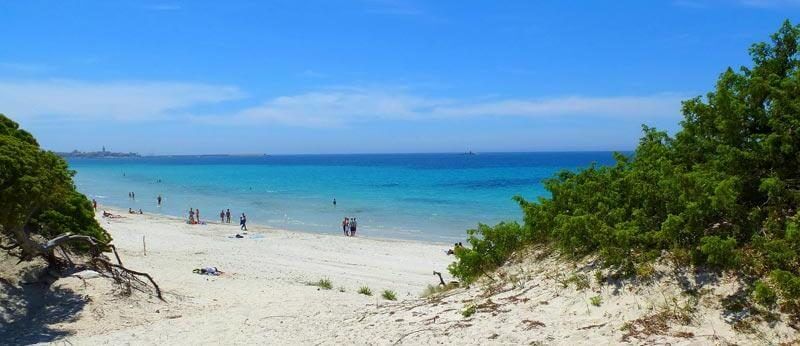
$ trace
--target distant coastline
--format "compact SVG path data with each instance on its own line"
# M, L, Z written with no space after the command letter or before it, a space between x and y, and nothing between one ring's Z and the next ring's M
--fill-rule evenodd
M130 153L113 152L107 151L104 149L101 151L85 152L74 150L71 152L56 152L56 154L62 157L67 158L132 158L141 157L138 153L128 152Z

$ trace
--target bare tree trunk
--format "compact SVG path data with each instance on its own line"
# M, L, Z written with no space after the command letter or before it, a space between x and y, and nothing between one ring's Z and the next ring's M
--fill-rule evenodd
M21 257L20 255L21 260L29 260L37 256L43 255L42 246L36 242L30 237L28 233L23 226L11 228L11 233L16 246L20 248L22 252Z
M42 244L34 241L23 227L11 229L15 244L1 248L8 251L18 247L23 252L19 256L21 262L37 257L43 257L53 267L64 263L55 256L55 250L59 248L63 249L66 244L73 242L87 243L90 247L91 261L99 270L101 268L118 282L129 285L133 282L143 285L147 285L137 277L145 277L155 289L156 295L160 300L164 301L160 288L149 274L128 269L124 266L114 245L101 242L93 237L85 235L62 234L51 239ZM110 250L114 254L117 264L111 263L100 254ZM136 289L142 290L140 286Z

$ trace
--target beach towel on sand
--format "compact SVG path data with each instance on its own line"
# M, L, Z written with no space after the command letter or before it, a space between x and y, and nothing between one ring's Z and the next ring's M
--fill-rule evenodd
M194 268L193 272L198 274L205 275L211 275L216 276L221 274L223 272L219 271L216 267L203 267L205 268L195 269Z

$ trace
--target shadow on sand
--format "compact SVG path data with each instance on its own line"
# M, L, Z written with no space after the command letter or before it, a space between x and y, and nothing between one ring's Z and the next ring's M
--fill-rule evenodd
M18 286L0 277L0 340L0 344L9 345L23 345L52 342L70 335L70 332L50 328L54 324L75 320L86 304L84 299L71 290L51 287L52 282L25 284Z

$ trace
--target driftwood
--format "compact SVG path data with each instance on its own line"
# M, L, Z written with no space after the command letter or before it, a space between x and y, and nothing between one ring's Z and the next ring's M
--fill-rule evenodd
M164 301L160 288L154 280L149 274L132 270L124 267L122 265L114 264L100 257L93 257L92 262L101 266L108 272L112 273L112 277L119 283L126 283L130 285L133 281L141 284L145 283L138 278L139 276L147 278L156 291L156 295L160 300ZM130 286L136 288L139 290L144 292L145 291L132 285Z
M77 267L65 250L65 246L70 243L83 243L89 245L91 259L87 262L93 266L101 273L112 278L119 284L123 284L130 288L134 288L142 292L151 293L145 291L143 287L148 286L140 277L146 278L155 290L156 296L163 301L163 297L160 288L149 274L129 269L124 266L115 245L102 242L91 236L70 234L61 234L41 244L31 240L22 228L15 232L16 239L11 240L11 244L6 246L0 246L3 250L10 251L19 247L22 253L12 255L18 257L21 262L37 257L42 257L53 267ZM112 263L106 259L102 252L113 252L116 263ZM62 258L58 258L55 253L56 249L61 249Z
M444 281L440 272L434 271L433 270L433 275L437 275L440 281L440 285L442 286L446 286L445 282Z

